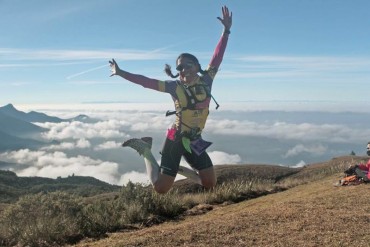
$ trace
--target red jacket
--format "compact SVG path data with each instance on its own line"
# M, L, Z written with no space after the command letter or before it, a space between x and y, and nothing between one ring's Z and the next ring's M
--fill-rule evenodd
M367 173L367 176L370 180L370 160L367 160L369 161L365 164L359 164L358 167L360 169Z

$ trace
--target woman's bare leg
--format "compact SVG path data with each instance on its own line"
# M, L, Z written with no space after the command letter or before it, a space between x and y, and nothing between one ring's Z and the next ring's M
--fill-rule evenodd
M138 139L134 138L129 140L125 142L122 146L127 146L132 148L139 152L139 154L144 156L144 159L146 166L147 173L155 191L159 193L165 193L169 191L173 185L175 177L160 173L160 168L156 160L151 151L151 146L152 138L146 138ZM179 170L179 174L187 177L197 183L202 185L206 188L213 188L216 184L216 177L213 166L199 171L198 173L191 169L181 166L180 166Z
M152 185L155 191L159 193L165 193L169 191L174 183L175 177L160 173L160 168L156 160L151 151L151 146L152 138L144 138L138 139L134 138L127 141L122 144L122 146L130 147L139 152L139 154L144 156L144 160L146 165L146 170Z
M179 174L186 177L199 184L202 185L201 179L199 175L195 170L182 166L180 166L178 171L178 175Z
M206 188L213 188L216 184L217 180L216 176L213 165L212 167L207 168L199 171L199 175L201 180L202 185Z
M146 166L147 173L150 178L152 184L155 191L162 194L166 193L170 190L173 185L175 178L175 177L160 173L160 168L150 149L146 149L143 155Z

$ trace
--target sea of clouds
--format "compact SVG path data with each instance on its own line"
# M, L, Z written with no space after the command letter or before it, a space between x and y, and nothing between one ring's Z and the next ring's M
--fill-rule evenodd
M174 117L165 117L165 110L172 109L172 105L160 104L118 103L114 104L89 104L67 105L37 105L17 107L24 111L33 110L67 119L82 113L99 120L92 123L73 122L51 123L34 123L49 130L42 134L41 138L46 142L52 143L37 150L25 149L0 153L0 160L18 164L10 168L20 176L65 177L70 175L91 176L106 182L120 185L125 184L130 180L134 182L148 183L143 158L132 149L120 147L123 141L133 137L153 136L154 140L152 151L160 163L160 154L166 131L173 121ZM273 164L297 167L316 162L328 160L335 156L348 155L352 150L360 155L365 154L365 148L370 135L370 130L366 128L366 124L370 119L369 113L351 113L350 117L354 121L348 120L348 112L333 112L329 111L324 114L320 111L283 111L279 109L269 110L263 109L251 110L238 104L230 104L217 111L212 111L209 117L203 137L214 144L207 150L214 164ZM182 161L183 166L187 163Z

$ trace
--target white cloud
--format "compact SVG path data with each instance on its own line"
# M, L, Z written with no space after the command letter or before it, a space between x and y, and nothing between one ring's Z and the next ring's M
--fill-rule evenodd
M140 173L135 171L131 171L122 175L118 183L118 185L125 185L130 181L134 183L140 183L145 185L149 185L150 183L148 176L146 173Z
M110 138L127 138L131 136L125 132L133 131L137 132L154 131L165 131L167 127L172 123L171 119L165 117L163 113L156 113L138 112L133 112L121 113L121 119L123 116L126 120L120 120L115 118L95 123L85 123L77 121L70 122L52 123L49 122L45 123L34 123L49 130L42 134L42 137L48 140L80 139L103 138L107 139Z
M366 69L370 66L370 61L368 58L360 57L346 57L334 56L330 57L326 56L304 56L306 57L298 56L246 56L238 58L238 59L245 62L249 69L257 69L267 71L275 71L278 69L293 72L301 72L318 73L324 71L350 71L357 70L362 68Z
M45 138L61 140L59 145L51 145L38 151L20 150L15 153L8 153L7 157L13 156L13 160L33 167L29 168L18 166L18 170L24 174L45 174L50 173L53 177L75 174L83 174L76 172L76 167L82 171L87 167L92 171L96 171L97 177L103 177L113 183L122 183L128 181L127 176L140 180L140 176L147 179L145 174L134 174L123 176L124 172L135 170L135 168L120 166L120 172L100 172L99 165L107 161L103 159L111 159L118 163L125 162L132 165L132 156L121 160L120 145L120 139L124 140L134 134L141 135L133 132L145 132L156 138L165 133L166 129L173 121L173 117L164 117L165 109L172 109L168 105L163 108L163 104L85 104L72 107L66 105L57 107L41 106L56 114L51 115L65 114L70 117L81 113L104 120L97 123L66 122L62 123L43 123L38 125L50 129L45 134ZM280 162L286 162L292 164L290 160L296 160L304 155L311 161L333 152L332 144L357 144L363 140L368 141L365 136L370 136L370 131L363 123L327 124L316 124L308 122L304 123L299 123L276 121L272 118L277 114L267 115L266 120L255 122L245 120L244 112L231 112L225 111L220 114L210 114L205 131L208 135L215 136L219 139L230 138L237 136L245 139L245 143L249 142L248 137L262 138L267 141L272 137L280 140L285 144L273 150ZM219 151L208 152L215 165L226 164L238 164L247 157L242 151L232 154ZM79 150L89 148L89 151L100 150L93 155L102 155L94 159L84 156L75 156L80 151L86 155L88 150ZM61 152L50 152L63 150L67 153L74 153L72 158ZM255 153L253 159L258 160L264 157L257 157L261 153ZM158 149L158 142L154 142L154 148ZM228 110L235 108L230 105ZM97 137L102 139L89 140ZM318 118L312 121L320 122ZM182 160L181 165L187 164ZM30 110L39 110L32 107ZM332 118L330 122L336 122Z
M79 140L78 140L76 144L76 147L84 149L82 148L89 148L91 145L91 143L87 140L83 138Z
M167 58L173 58L174 54L170 52L160 51L156 50L152 51L148 50L84 50L65 50L61 49L57 50L45 49L33 49L35 50L27 49L13 49L1 48L0 53L5 59L10 60L15 60L42 61L73 61L74 64L75 61L90 60L106 60L113 57L117 60L122 60L126 61L135 60L161 60Z
M106 142L105 142L101 144L100 144L93 149L98 150L103 150L112 149L116 149L121 147L121 143L120 143L113 141L108 141Z
M220 151L213 151L208 153L214 165L229 164L237 164L241 162L241 157L237 154L230 154Z
M293 166L290 167L294 168L298 168L303 167L307 164L302 160L300 162Z
M257 123L255 122L224 119L220 120L209 119L207 125L207 131L210 131L216 134L235 135L252 136L258 136L281 139L292 140L306 140L323 141L335 143L344 143L363 139L363 136L370 136L370 129L355 129L344 125L334 124L321 124L321 125L309 123L300 123L298 124L282 122L266 123Z
M118 165L117 163L91 159L90 157L80 155L73 157L68 157L65 153L58 151L50 153L43 151L33 151L26 149L17 151L7 152L0 154L1 160L19 164L24 164L13 167L13 170L20 176L37 176L55 178L60 177L65 177L73 174L81 176L91 176L103 181L113 184L117 184L118 180Z
M44 156L47 153L44 151L32 151L28 149L21 149L21 150L9 152L1 153L0 156L1 160L12 162L16 162L17 163L27 165L34 162L36 160L40 157Z
M295 146L287 151L285 155L282 156L285 158L301 155L299 154L303 153L308 153L312 155L321 155L327 152L327 147L320 144L306 146L302 144L299 144Z
M159 112L155 113L151 112L137 112L130 116L130 130L133 131L138 131L142 132L147 131L154 131L163 130L163 131L172 123L173 119L165 117L165 116L164 112Z
M81 139L80 139L75 142L63 142L59 144L49 145L45 147L41 148L41 150L70 150L78 148L83 149L91 147L91 143L87 140L83 138Z
M84 123L77 121L70 122L52 123L37 123L39 126L50 129L47 132L43 133L43 137L50 140L77 139L83 139L98 138L127 137L127 135L121 132L120 128L126 125L117 120L109 120L92 124L90 123Z
M42 147L41 150L71 150L75 148L76 147L75 143L71 142L63 142L59 144L49 145L45 147Z

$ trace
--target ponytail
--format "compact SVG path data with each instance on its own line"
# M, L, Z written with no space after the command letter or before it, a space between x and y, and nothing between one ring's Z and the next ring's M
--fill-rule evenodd
M201 75L205 75L207 72L203 70L202 69L200 64L198 64L199 66L199 72Z
M169 76L172 78L176 78L180 75L179 74L178 72L176 75L173 75L171 68L171 66L167 64L165 64L165 67L164 72Z

